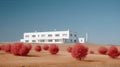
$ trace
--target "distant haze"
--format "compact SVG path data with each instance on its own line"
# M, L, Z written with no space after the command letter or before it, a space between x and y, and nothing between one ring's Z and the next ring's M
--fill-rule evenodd
M88 33L88 42L100 43L109 44L120 44L120 4L120 0L0 0L0 42L4 42L17 41L23 38L23 33L26 32L32 32L36 30L38 31L42 31L55 30L53 29L60 30L66 30L68 29L77 32L78 35L82 37L84 37L86 32Z

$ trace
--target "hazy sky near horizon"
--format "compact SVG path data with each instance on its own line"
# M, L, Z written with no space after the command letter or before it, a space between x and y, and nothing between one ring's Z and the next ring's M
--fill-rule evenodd
M39 31L45 31L57 29L58 30L65 30L69 29L78 33L78 35L82 37L86 35L84 34L87 32L89 37L88 40L90 42L101 43L110 44L115 43L120 44L120 4L120 0L0 0L0 42L11 41L17 41L23 38L23 33L26 32L32 32L36 30Z

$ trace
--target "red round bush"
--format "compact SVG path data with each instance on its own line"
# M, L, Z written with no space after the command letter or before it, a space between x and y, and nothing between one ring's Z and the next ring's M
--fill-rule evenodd
M112 58L117 58L119 56L119 52L117 48L118 47L111 45L113 46L109 46L111 47L109 48L107 53L109 57L110 56Z
M19 55L19 51L24 44L20 42L18 42L14 43L11 47L11 53L15 55Z
M45 44L44 46L43 44L43 48L44 50L48 50L49 49L49 45Z
M36 45L35 47L35 51L40 52L42 50L40 45Z
M120 55L120 50L118 53L119 57Z
M31 44L27 44L25 45L30 51L32 49L32 45Z
M106 54L108 49L106 47L102 46L98 48L98 52L101 54Z
M51 54L57 54L59 51L59 47L55 44L50 44L49 51Z
M5 45L4 46L4 51L6 52L10 52L11 50L11 44L7 44Z
M0 45L0 49L1 51L1 47Z
M0 50L2 50L2 45L0 45Z
M4 46L6 45L1 45L1 50L4 50Z
M67 49L67 51L71 53L72 49L73 48L69 46Z
M29 50L24 44L19 51L19 55L22 56L26 56L29 52L30 48Z
M80 60L86 57L88 50L89 49L80 43L77 43L73 46L71 54L72 56L73 57Z
M15 55L24 56L25 56L29 53L30 49L27 48L24 44L25 43L18 42L16 43L14 43L11 47L11 53Z
M90 54L94 54L94 51L92 50L90 50Z

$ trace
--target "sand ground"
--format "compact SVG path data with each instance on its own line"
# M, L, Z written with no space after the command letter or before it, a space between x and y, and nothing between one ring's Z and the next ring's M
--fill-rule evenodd
M73 46L73 44L61 44L59 45L60 49L59 53L56 55L52 55L47 51L42 50L41 52L35 52L34 49L34 45L36 44L31 45L33 46L33 48L28 55L29 56L15 56L12 54L7 53L3 51L0 51L0 67L14 67L12 66L17 67L120 67L120 57L119 57L115 59L113 59L106 55L100 55L97 51L98 47L102 45L101 44L83 44L89 48L89 50L94 50L95 52L95 54L88 54L86 58L85 59L81 61L76 59L71 56L71 54L66 51L66 48L69 46ZM103 46L109 47L110 46L104 45ZM120 46L116 46L119 48L120 50ZM42 44L41 46L43 46Z

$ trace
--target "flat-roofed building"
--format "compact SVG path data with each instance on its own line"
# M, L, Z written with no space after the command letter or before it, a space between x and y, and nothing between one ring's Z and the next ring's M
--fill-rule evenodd
M53 31L39 32L35 31L37 32L28 32L23 34L23 39L19 40L22 42L27 43L74 43L78 41L79 41L78 38L77 34L76 33L69 30L61 31L57 31L55 30Z

